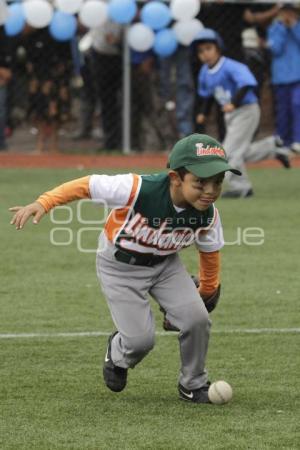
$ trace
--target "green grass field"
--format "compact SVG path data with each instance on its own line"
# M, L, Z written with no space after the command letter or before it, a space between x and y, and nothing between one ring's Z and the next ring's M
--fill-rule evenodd
M1 380L0 391L1 407L0 450L50 450L163 449L255 450L278 449L300 449L300 359L299 355L300 333L299 245L300 239L299 170L251 170L251 177L254 183L256 195L253 199L218 201L227 243L241 242L224 247L222 276L223 294L219 306L212 315L213 327L207 363L211 380L225 379L233 386L234 400L225 406L192 405L179 401L177 395L177 381L179 358L176 334L158 335L155 349L140 365L130 372L128 386L124 392L115 394L107 390L102 380L102 361L105 352L107 336L62 335L58 333L100 332L109 333L113 328L108 309L97 282L95 271L95 253L77 251L79 227L98 227L90 224L53 225L47 216L39 226L30 225L18 232L9 225L10 216L7 207L31 202L42 192L64 181L81 176L83 172L72 170L5 170L1 169L1 203L0 368ZM67 246L55 246L50 244L50 232L53 227L71 227L73 242ZM181 255L189 271L195 273L197 269L197 253L192 247ZM254 227L264 230L264 245L246 245L245 240ZM97 229L83 232L81 244L86 250L97 247ZM83 215L85 219L96 220L100 211L90 205L85 205ZM153 300L157 331L161 332L161 316ZM56 241L68 240L70 232L57 230ZM54 216L62 220L67 218L65 210Z

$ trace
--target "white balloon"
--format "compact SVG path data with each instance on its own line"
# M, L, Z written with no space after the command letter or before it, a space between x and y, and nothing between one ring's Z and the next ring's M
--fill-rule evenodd
M186 21L196 17L200 10L200 0L172 0L170 6L171 14L173 18L179 21Z
M53 7L48 1L44 0L28 0L23 3L24 7L24 13L27 23L31 26L37 28L43 28L49 25L51 21L53 14Z
M85 26L89 28L96 28L104 24L108 19L108 5L104 1L100 0L89 0L84 3L80 9L79 15L79 19L81 23Z
M136 51L143 52L147 51L151 49L154 43L155 38L155 34L151 28L142 23L136 23L129 28L128 37L128 42L131 48Z
M185 46L190 46L193 41L197 35L204 27L200 20L196 19L190 19L192 20L181 22L181 21L174 24L173 29L176 35L177 39L179 43Z
M63 12L70 14L74 14L78 12L83 2L83 0L55 0L55 5L57 9Z

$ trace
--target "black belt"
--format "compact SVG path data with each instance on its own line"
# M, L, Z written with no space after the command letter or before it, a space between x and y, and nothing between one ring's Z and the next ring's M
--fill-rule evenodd
M137 265L151 267L164 261L167 257L168 256L161 256L150 254L131 254L121 250L117 250L114 255L116 260L130 265Z

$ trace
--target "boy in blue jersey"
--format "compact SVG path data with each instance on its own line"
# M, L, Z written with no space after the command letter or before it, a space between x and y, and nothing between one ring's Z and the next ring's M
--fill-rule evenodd
M260 109L256 92L257 81L246 65L222 55L223 43L221 37L213 29L203 29L196 37L195 41L199 58L203 64L199 74L198 83L198 94L201 99L201 109L196 119L198 124L203 124L209 111L211 102L214 98L221 106L225 116L226 133L224 143L230 163L239 169L244 174L236 179L229 174L227 178L229 189L223 193L222 197L229 198L249 197L253 195L252 187L245 168L245 161L257 161L273 157L279 160L286 168L290 167L288 156L288 151L276 137L272 136L251 144L254 135L259 124L260 116Z

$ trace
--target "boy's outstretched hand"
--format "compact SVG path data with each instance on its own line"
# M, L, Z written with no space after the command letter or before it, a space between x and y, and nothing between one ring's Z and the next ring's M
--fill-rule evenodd
M33 223L38 224L42 217L47 213L41 204L37 202L35 202L23 207L19 206L14 206L16 207L9 208L10 212L16 212L11 221L11 225L15 225L17 230L22 229L25 224L30 217L33 216Z

